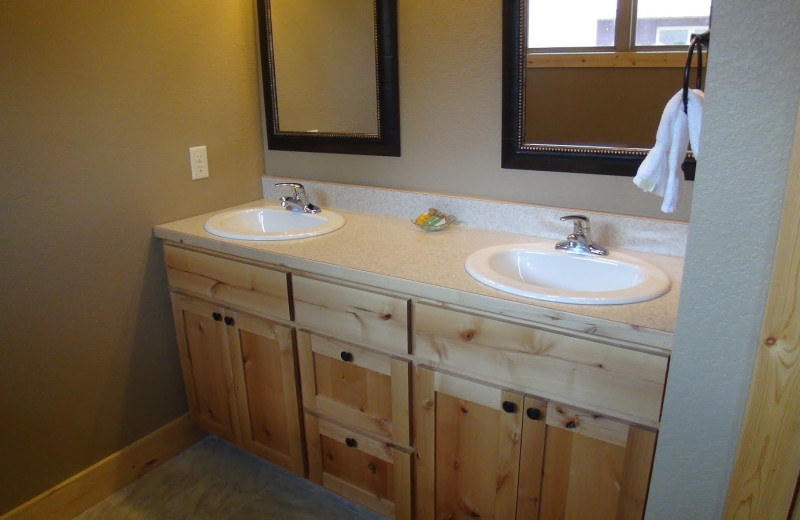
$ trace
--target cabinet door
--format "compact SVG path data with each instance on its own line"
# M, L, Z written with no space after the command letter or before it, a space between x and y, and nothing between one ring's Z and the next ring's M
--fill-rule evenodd
M391 440L395 443L406 446L410 445L409 390L410 376L409 361L395 358L387 354L368 350L317 335L301 332L297 335L304 406L307 411L331 418L350 427Z
M640 520L643 515L656 439L655 433L602 417L567 408L550 402L546 414L547 425L541 493L540 520ZM523 466L525 462L524 453L529 447L523 445Z
M265 319L229 310L226 317L236 393L240 418L242 444L245 448L274 463L301 476L305 476L305 470L300 423L299 386L296 377L295 349L292 329Z
M417 450L416 473L417 520L447 519L468 520L479 518L503 520L514 518L516 513L518 474L522 425L523 395L435 371L425 367L417 367L415 371L414 394L415 444Z
M411 520L411 453L388 442L375 439L319 417L306 413L305 418L309 458L309 478L334 492L390 518L401 520Z
M224 321L224 309L211 303L172 293L171 297L177 338L186 393L191 415L199 428L234 442L238 442L238 418L233 387L232 371L227 344L227 333Z

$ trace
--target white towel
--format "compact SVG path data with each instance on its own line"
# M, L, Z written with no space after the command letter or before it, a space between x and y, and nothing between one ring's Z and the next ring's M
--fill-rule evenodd
M644 190L664 198L661 212L670 213L675 211L679 198L679 190L683 175L682 166L690 141L695 155L697 157L702 116L703 91L690 89L688 94L688 115L683 110L682 90L677 92L669 101L665 107L657 132L655 144L640 166L633 180L635 184Z
M704 91L697 89L690 89L688 92L688 115L687 113L689 137L692 151L695 159L699 158L699 146L702 122L704 97Z

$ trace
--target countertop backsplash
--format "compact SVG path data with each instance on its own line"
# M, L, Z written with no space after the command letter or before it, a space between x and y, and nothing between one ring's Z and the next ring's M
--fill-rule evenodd
M684 222L535 205L432 193L420 192L272 176L262 176L262 190L264 199L277 201L280 196L290 194L286 189L273 186L279 182L299 182L303 184L311 202L323 207L412 219L429 208L435 208L456 218L458 224L474 227L562 240L572 231L572 223L559 221L561 216L578 213L589 216L592 240L606 246L684 257L689 224Z

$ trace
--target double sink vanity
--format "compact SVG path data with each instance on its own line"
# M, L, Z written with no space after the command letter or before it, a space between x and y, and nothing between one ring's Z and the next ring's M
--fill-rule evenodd
M321 212L286 211L273 199L158 226L154 232L162 241L189 409L198 426L390 518L542 518L638 519L642 518L656 441L680 284L682 257L643 251L619 253L611 239L609 255L588 256L540 247L557 241L460 223L435 234L418 229L411 219L430 202L422 197L411 199L420 205L401 210L408 218L348 209L320 185L311 194L321 197ZM282 200L284 206L299 202L298 192ZM569 225L557 220L554 226L569 233ZM633 287L649 293L630 296ZM545 269L545 278L530 278Z

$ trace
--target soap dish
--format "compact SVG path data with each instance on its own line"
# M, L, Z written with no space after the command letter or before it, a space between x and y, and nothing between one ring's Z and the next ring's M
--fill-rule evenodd
M447 215L439 211L434 208L430 208L428 212L421 215L415 220L412 220L412 224L426 232L438 232L444 230L456 221L455 217L451 215ZM435 220L435 223L431 224L431 220Z

